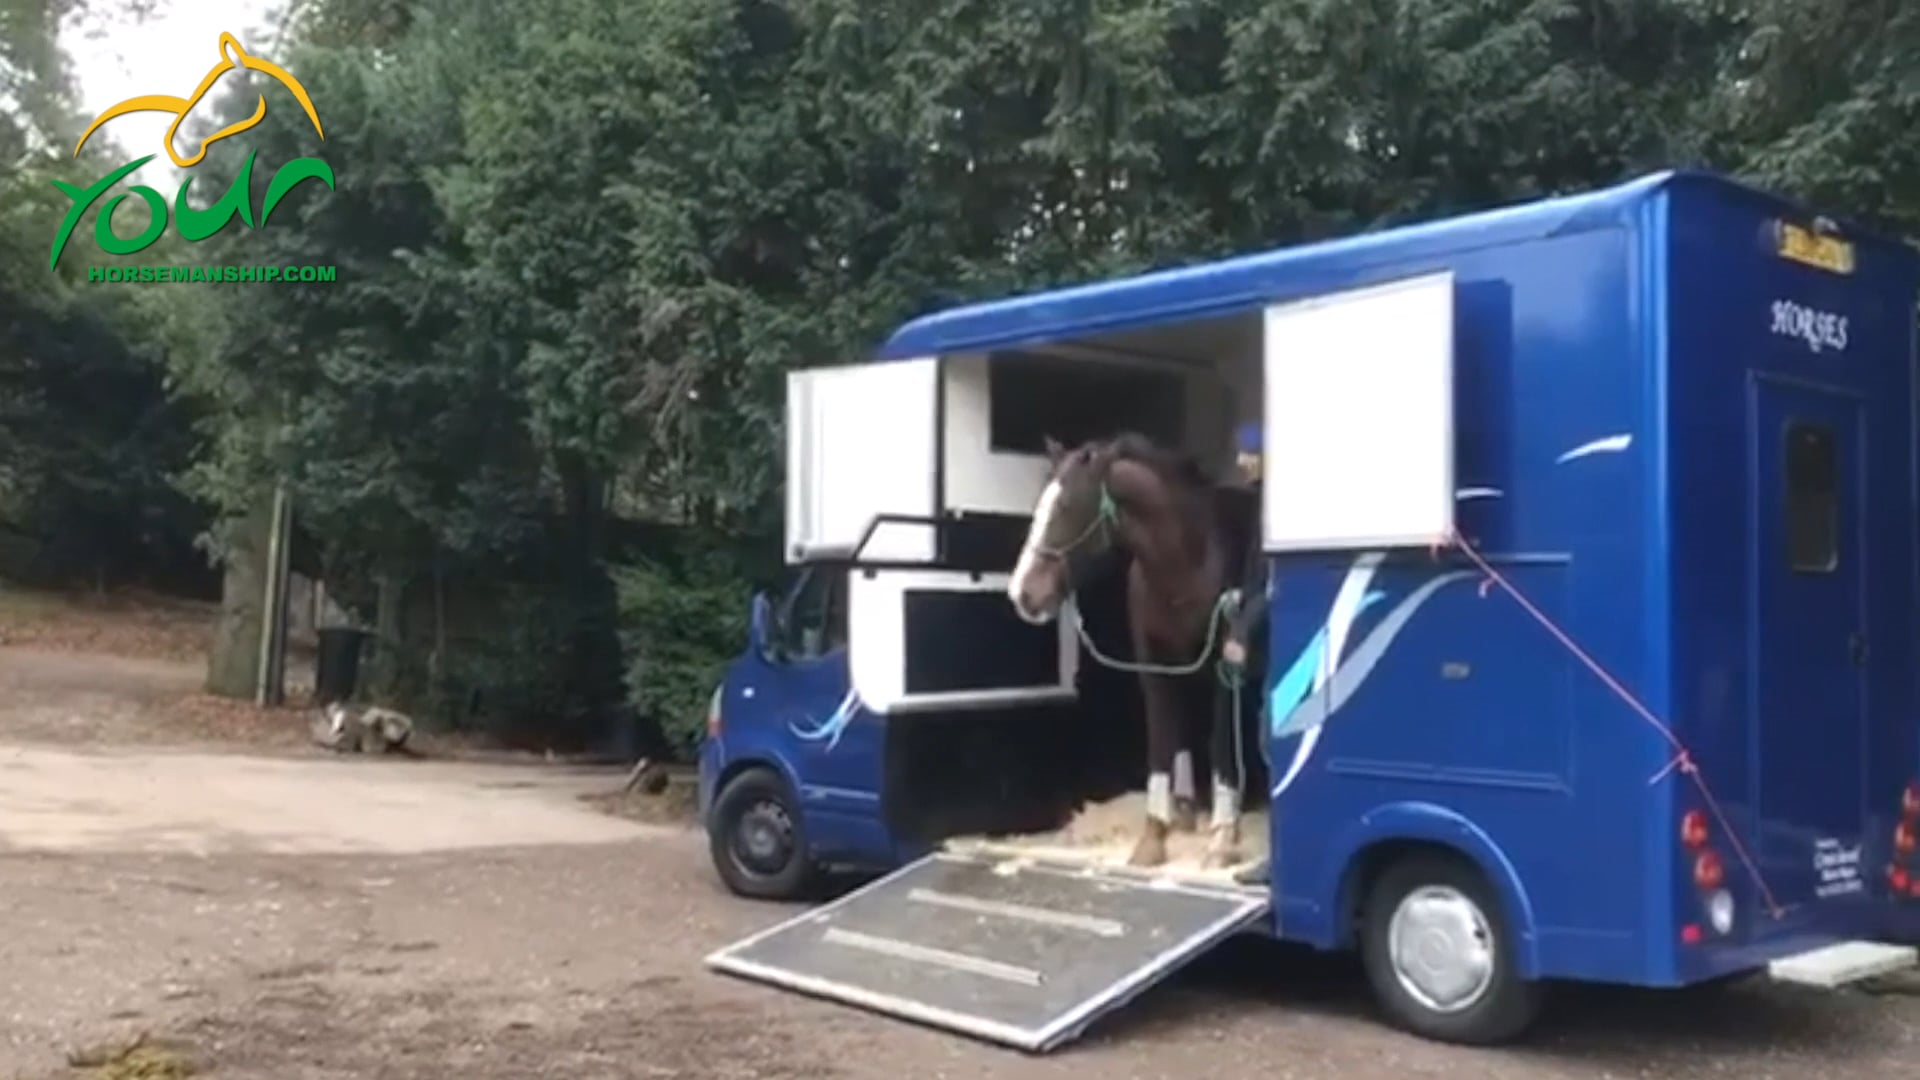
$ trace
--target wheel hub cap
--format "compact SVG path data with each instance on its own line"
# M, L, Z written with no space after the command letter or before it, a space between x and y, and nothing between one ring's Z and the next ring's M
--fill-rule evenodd
M1426 886L1406 895L1395 910L1389 923L1389 946L1392 969L1401 987L1429 1010L1450 1013L1465 1010L1480 1000L1491 986L1494 967L1493 933L1485 914L1468 896L1448 886Z
M761 873L777 873L790 857L792 831L791 823L784 809L773 802L759 802L750 807L741 817L737 831L735 847L737 856L748 869Z

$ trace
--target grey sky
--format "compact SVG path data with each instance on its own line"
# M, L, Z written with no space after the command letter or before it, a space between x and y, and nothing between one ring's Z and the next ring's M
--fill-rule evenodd
M275 5L268 0L175 0L142 25L114 27L101 38L90 40L76 31L64 34L61 41L73 62L84 108L91 116L134 95L158 93L188 97L210 67L219 61L219 33L232 32L249 50L268 54L268 35L261 29ZM164 153L163 140L172 117L166 113L131 113L108 123L94 138L110 135L130 158L150 153L161 155L137 172L132 182L148 184L169 195L178 182L177 171ZM180 150L191 152L183 141Z

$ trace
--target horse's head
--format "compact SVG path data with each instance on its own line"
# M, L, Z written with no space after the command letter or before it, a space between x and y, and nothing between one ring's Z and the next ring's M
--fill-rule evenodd
M1049 437L1045 443L1050 462L1049 476L1033 510L1031 527L1008 586L1008 595L1021 619L1038 626L1053 620L1071 590L1077 572L1112 549L1117 509L1108 490L1107 475L1115 457L1113 443L1092 442L1070 450Z

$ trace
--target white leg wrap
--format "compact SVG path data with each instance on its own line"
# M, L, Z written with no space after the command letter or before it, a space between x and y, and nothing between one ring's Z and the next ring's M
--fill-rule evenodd
M1172 801L1170 776L1165 773L1154 773L1149 775L1146 800L1148 818L1168 825L1172 819Z
M1212 824L1217 827L1230 826L1239 821L1241 792L1235 787L1216 777L1213 785Z
M1177 753L1174 764L1172 791L1176 797L1190 801L1194 800L1197 794L1193 765L1193 759L1190 751L1182 750Z

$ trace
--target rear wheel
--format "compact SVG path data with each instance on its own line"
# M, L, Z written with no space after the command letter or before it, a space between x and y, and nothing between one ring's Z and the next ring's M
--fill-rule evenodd
M1376 997L1389 1018L1408 1031L1440 1041L1484 1045L1510 1041L1525 1031L1540 1014L1544 988L1519 976L1510 927L1491 888L1477 869L1457 858L1422 853L1392 865L1373 883L1363 912L1362 957Z
M796 899L808 893L815 879L815 871L801 818L787 784L773 771L758 767L732 778L716 797L707 821L711 857L724 883L736 894L757 899Z

